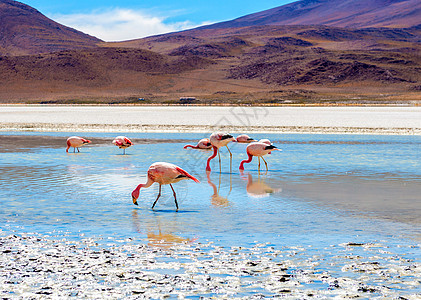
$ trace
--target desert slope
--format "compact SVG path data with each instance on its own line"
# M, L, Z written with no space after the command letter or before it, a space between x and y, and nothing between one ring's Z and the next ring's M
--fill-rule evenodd
M350 27L354 28L375 27L398 27L403 28L421 24L421 1L417 0L302 0L264 11L244 16L230 21L213 24L203 28L225 28L268 25L325 25L339 27Z
M44 53L63 50L76 49L80 49L94 47L100 40L71 28L62 25L48 18L34 8L20 2L11 0L0 0L0 31L1 35L0 44L0 55L7 55L27 54Z

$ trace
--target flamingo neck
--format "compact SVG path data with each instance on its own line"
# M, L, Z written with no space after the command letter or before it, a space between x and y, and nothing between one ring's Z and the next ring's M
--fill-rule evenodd
M246 153L248 154L248 159L246 160L241 161L239 169L242 170L244 170L244 163L250 163L252 161L253 155L249 154L251 153Z
M207 162L206 171L211 171L210 165L210 161L215 157L216 157L216 156L218 152L218 148L216 146L212 146L214 151L212 155L207 159Z
M147 188L151 186L154 182L148 177L148 179L146 183L140 184L137 186L135 190L139 191L141 187L142 188Z
M186 145L185 144L184 149L188 149L186 148L190 147L194 149L197 149L199 147L192 145Z

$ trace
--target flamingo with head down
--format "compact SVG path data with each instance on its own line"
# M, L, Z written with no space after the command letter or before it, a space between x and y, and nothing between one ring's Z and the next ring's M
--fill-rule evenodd
M203 138L198 142L196 146L192 145L189 144L184 146L183 148L186 149L190 147L193 149L211 149L212 147L212 145L209 138Z
M248 135L244 134L237 136L236 140L235 141L235 142L242 143L249 143L257 141L255 140L254 139L249 137Z
M260 172L260 158L262 158L266 166L266 171L268 171L268 168L267 163L263 157L265 155L270 153L270 152L275 150L282 151L272 144L270 145L260 142L256 142L249 144L246 148L247 156L248 154L248 159L242 160L239 167L239 171L244 170L244 163L249 163L253 160L253 156L257 156L259 160L258 168Z
M210 139L211 144L214 151L212 155L208 158L206 167L206 171L211 171L210 164L210 162L218 153L219 159L220 173L221 171L221 161L220 157L219 148L226 146L230 154L230 169L232 169L232 154L230 150L227 145L228 145L228 143L234 140L233 136L227 133L218 132L214 132L216 133L211 134Z
M67 139L67 145L66 152L68 152L69 148L72 147L74 148L74 153L76 152L76 148L78 152L80 152L79 147L80 147L86 144L91 143L91 141L77 136L72 136Z
M268 139L261 139L257 142L268 144L266 145L272 145L272 142Z
M124 136L117 136L112 142L113 144L117 146L121 149L123 149L123 155L125 155L125 149L133 145L132 141L128 138Z
M257 142L268 144L266 145L273 145L273 143L268 139L261 139ZM271 152L270 152L267 154L271 154Z
M175 203L177 210L179 209L175 191L171 185L184 179L191 179L196 182L199 183L197 179L181 168L173 164L165 162L154 162L149 168L147 174L147 182L143 184L139 184L132 192L132 199L134 204L138 206L137 200L139 197L141 188L147 188L151 186L155 182L159 183L159 192L157 197L155 201L152 206L152 210L153 209L161 195L161 186L164 185L169 184L173 192Z

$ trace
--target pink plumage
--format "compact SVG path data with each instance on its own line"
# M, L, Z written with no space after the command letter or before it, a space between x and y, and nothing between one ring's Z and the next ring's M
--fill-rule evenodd
M113 144L117 146L121 149L123 149L123 154L125 154L125 149L133 145L132 141L128 138L124 136L117 136L112 142Z
M186 149L190 147L193 149L211 149L212 147L212 145L209 138L203 138L196 144L198 145L191 145L189 144L184 146L184 149Z
M78 152L80 152L79 147L80 147L86 144L91 143L91 141L77 136L72 136L67 139L67 145L66 152L68 152L69 148L72 147L74 148L74 154L76 150L76 148Z
M249 137L248 135L244 134L237 136L236 140L235 141L239 143L250 143L255 141L254 139Z
M271 144L269 146L267 143L259 142L255 142L250 144L246 147L247 156L248 154L248 159L241 161L239 168L240 170L244 170L244 163L250 163L252 160L253 156L257 156L259 159L259 171L260 169L260 158L262 158L266 166L266 170L268 170L267 164L263 157L263 156L268 154L272 151L276 150L281 151L275 146Z
M154 162L149 168L147 174L147 182L143 184L139 184L132 193L132 199L134 204L137 205L137 200L139 197L140 192L140 188L146 188L150 187L153 183L157 182L159 185L159 193L151 209L153 209L158 200L161 195L161 186L164 185L169 184L173 192L174 197L177 210L178 210L178 205L177 201L176 194L172 186L172 184L180 181L184 179L190 179L198 183L200 181L181 168L173 164L165 162Z
M221 170L221 163L219 151L219 148L226 146L230 154L230 167L232 163L232 154L228 147L228 143L235 140L231 134L219 132L214 132L216 133L211 134L210 139L211 144L214 151L212 155L208 158L206 167L206 171L211 171L210 165L210 161L218 154L219 156L219 160L220 172Z

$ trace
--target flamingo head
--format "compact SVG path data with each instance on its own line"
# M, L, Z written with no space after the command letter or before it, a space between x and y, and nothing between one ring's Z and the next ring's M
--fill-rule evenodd
M86 139L82 139L83 144L87 144L92 142L91 141Z
M138 186L134 191L133 189L132 195L131 193L133 202L134 205L138 205L137 200L139 198L140 192L140 186Z

